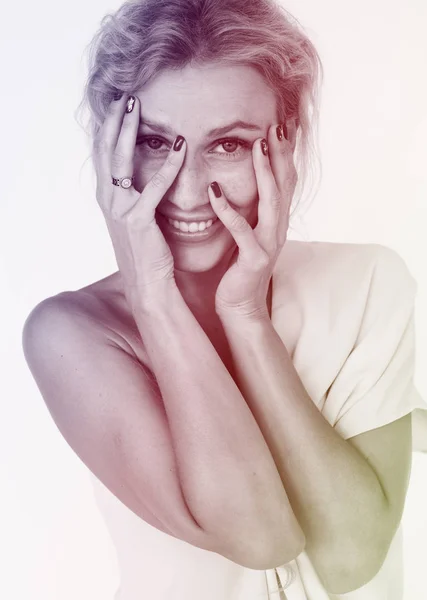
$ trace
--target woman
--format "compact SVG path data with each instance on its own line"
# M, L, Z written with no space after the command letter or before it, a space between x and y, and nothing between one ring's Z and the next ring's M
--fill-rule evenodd
M304 183L321 62L313 46L289 16L269 0L150 0L124 4L113 18L105 20L94 43L87 96L91 112L97 199L107 224L120 270L78 291L59 294L40 303L27 319L23 336L26 359L53 418L69 444L91 471L97 495L118 551L123 580L117 598L233 600L356 598L401 598L399 564L400 524L410 468L412 410L424 407L413 385L413 315L415 282L398 254L380 245L335 244L287 241L290 211L298 183Z

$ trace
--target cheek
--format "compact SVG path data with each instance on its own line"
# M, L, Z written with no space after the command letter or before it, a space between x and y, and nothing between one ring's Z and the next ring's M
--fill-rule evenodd
M227 165L227 169L222 169L220 165L212 165L206 169L210 172L205 174L206 181L210 181L217 180L223 188L228 199L237 207L249 210L253 208L258 198L258 193L254 169L251 163L241 164L232 165ZM144 157L137 151L134 157L134 187L140 192L152 177L161 167L165 161L165 157L160 158Z
M240 169L237 169L233 172L224 173L221 179L218 174L218 179L221 184L228 199L236 206L242 208L251 208L258 198L258 192L254 170L250 168L244 168Z

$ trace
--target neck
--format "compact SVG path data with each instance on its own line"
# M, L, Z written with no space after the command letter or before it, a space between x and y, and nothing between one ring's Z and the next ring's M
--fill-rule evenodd
M180 291L184 299L192 310L207 312L215 311L215 295L219 284L229 265L231 252L226 254L217 265L208 271L194 272L182 271L175 268L175 280Z

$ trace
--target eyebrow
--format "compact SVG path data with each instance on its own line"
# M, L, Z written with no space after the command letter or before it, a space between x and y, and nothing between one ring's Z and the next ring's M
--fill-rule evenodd
M240 120L236 120L231 123L227 125L210 130L207 134L208 137L213 137L220 136L224 135L230 131L237 128L244 129L250 131L262 131L262 128L258 125ZM158 130L166 135L174 136L175 135L171 128L165 125L158 123L154 123L143 119L138 126L141 127L144 125L154 130Z

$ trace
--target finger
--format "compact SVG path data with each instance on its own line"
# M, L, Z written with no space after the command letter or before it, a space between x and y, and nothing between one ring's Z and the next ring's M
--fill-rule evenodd
M270 150L269 158L270 160L270 166L277 186L280 187L280 185L284 180L286 176L286 171L285 164L290 145L286 138L286 124L276 124L269 128L268 137L268 143Z
M288 175L288 161L289 157L292 153L289 142L286 136L288 135L287 131L286 124L276 124L269 129L268 137L270 166L276 184L278 196L280 200L278 208L278 212L275 216L276 226L275 230L277 245L282 244L282 232L288 229L289 214L290 202L292 197L289 194L288 186L285 185Z
M270 156L270 164L275 181L277 186L281 192L286 192L287 197L289 194L289 190L294 182L296 171L293 159L293 146L287 137L293 134L292 128L294 120L287 124L285 123L271 127L269 134L269 145L271 149ZM286 200L291 200L292 198L285 197L285 207L286 205Z
M152 219L154 218L155 209L162 199L164 195L173 183L182 166L185 157L186 147L186 141L182 136L178 136L174 142L163 165L146 184L141 194L140 199L132 209L134 216L147 215Z
M217 182L212 182L208 187L208 193L211 204L218 217L230 233L235 241L239 249L239 255L237 261L240 264L244 264L255 269L264 267L268 264L269 258L260 245L251 226L243 216L231 207L222 190Z
M271 149L270 156L270 165L281 199L281 211L278 221L278 240L280 244L284 244L289 224L290 210L296 185L298 179L293 157L295 134L295 118L286 123L272 127L269 133L269 144Z
M277 235L282 215L282 198L281 193L277 185L270 163L270 154L275 149L270 146L265 138L256 141L253 146L252 152L255 175L257 183L259 200L258 209L258 222L255 230L261 245L269 251L272 251L277 241Z
M98 172L101 177L105 178L110 170L112 153L116 145L122 123L126 103L128 97L124 93L121 98L117 100L113 100L108 107L105 119L96 136L93 146L95 164Z
M116 146L112 154L111 161L111 167L110 176L117 178L128 177L132 177L134 165L133 164L138 127L140 120L140 99L132 95L128 97Z

